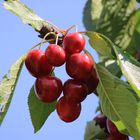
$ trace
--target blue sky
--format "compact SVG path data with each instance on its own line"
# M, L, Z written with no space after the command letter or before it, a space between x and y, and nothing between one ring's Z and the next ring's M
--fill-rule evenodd
M82 111L80 116L75 122L71 123L66 123L61 121L55 112L53 112L46 122L45 124L39 132L35 134L34 133L29 114L27 102L27 98L31 87L35 80L27 71L25 67L24 67L21 74L13 99L8 112L5 118L3 123L0 128L0 135L1 139L6 140L14 139L27 140L72 140L83 140L85 126L86 122L94 118L98 100L96 96L93 94L87 97L87 98L82 104ZM0 78L7 72L11 65L23 54L31 47L42 40L36 36L39 35L30 27L28 25L24 25L15 15L6 10L0 5L0 19L1 17L0 24L0 44L1 48L0 53ZM23 0L21 1L31 8L40 16L44 19L50 21L54 24L63 29L65 29L74 24L78 25L79 31L85 31L82 21L82 16L83 8L87 0L70 0L72 1L61 0L57 1L53 0L35 0L37 1L29 0ZM61 67L56 69L56 75L63 80L63 82L69 78L65 72L65 68ZM94 50L90 48L87 41L86 47L91 53L96 61L98 60L97 55ZM44 47L45 48L47 47L47 43Z

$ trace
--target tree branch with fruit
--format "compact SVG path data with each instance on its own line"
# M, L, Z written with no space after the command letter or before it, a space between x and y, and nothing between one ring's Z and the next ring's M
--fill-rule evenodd
M36 78L35 82L30 91L28 101L29 109L33 126L35 132L39 131L51 113L56 109L59 118L65 122L69 123L79 118L81 110L81 105L88 95L94 93L99 97L98 114L94 119L87 123L84 140L95 139L120 140L127 140L130 136L137 140L140 140L140 105L139 107L140 99L140 77L139 49L140 39L140 9L136 7L136 0L123 0L125 1L117 0L87 0L83 13L83 21L87 31L83 32L75 32L71 33L70 30L73 26L65 30L60 29L56 26L48 21L44 20L38 16L30 9L18 0L7 0L2 4L5 8L15 14L25 23L31 26L39 33L39 37L43 39L41 42L30 49L14 63L10 69L8 74L3 77L0 86L0 104L1 108L0 115L0 122L1 124L8 110L24 62L27 69L32 76ZM67 73L71 78L63 83L59 78L55 76L55 67L59 67L65 64L65 69ZM86 50L85 45L86 43L85 36L88 37L90 46L95 49L99 56L99 62L95 63L92 55ZM41 45L47 42L49 43L44 53L41 49ZM38 122L38 118L41 112L44 116L42 121ZM121 81L121 76L125 77L126 81Z

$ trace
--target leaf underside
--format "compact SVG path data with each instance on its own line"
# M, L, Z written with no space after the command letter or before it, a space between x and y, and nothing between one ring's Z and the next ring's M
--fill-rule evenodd
M22 67L23 67L24 59L25 56L23 56L15 62L11 67L11 69L10 69L8 74L5 75L1 81L0 86L0 124L2 123L5 116L8 110L9 106L10 105L13 94L18 80Z
M34 87L32 87L30 91L30 93L28 99L28 103L31 119L32 123L34 127L34 131L35 133L40 130L40 129L43 125L47 119L50 114L55 110L56 102L50 103L44 103L38 99L37 98L35 94Z

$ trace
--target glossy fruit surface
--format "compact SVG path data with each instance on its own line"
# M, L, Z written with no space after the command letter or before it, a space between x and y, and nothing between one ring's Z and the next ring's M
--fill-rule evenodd
M86 98L88 89L86 85L82 82L74 79L70 79L68 80L64 83L63 92L65 97L70 100L74 102L79 103L81 102Z
M75 32L76 33L71 33L65 36L64 40L63 44L64 42L64 48L66 51L67 52L71 54L75 53L79 53L80 52L84 49L85 43L85 38L84 37L81 33Z
M79 117L81 110L81 104L79 103L77 104L73 102L72 101L67 99L63 96L64 97L61 97L57 103L56 109L59 117L61 117L59 118L65 122L71 122L75 120Z
M35 82L35 91L36 95L38 98L40 100L44 102L48 102L49 103L55 101L60 95L62 91L62 84L61 80L55 77L51 76L46 76L38 78L37 79Z
M89 75L91 76L87 77L89 78L85 80L85 84L87 85L88 89L88 94L90 94L95 91L98 85L99 81L99 80L96 73L95 69L93 68L91 73Z
M87 79L93 68L93 62L91 57L87 54L86 54L74 53L76 54L72 54L66 62L66 70L69 76L75 79L80 80L82 81Z
M66 58L66 54L64 50L61 46L53 44L50 44L46 49L45 54L48 61L51 65L56 66L60 66L65 63Z
M25 65L28 70L32 76L37 77L48 75L51 71L52 70L52 66L49 64L46 58L45 53L40 50L34 50L30 51L27 55L27 56L25 60Z

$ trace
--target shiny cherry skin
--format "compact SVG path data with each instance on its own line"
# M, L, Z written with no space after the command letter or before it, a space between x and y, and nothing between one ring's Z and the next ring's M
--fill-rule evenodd
M26 59L25 60L25 65L28 70L32 76L37 77L48 75L51 71L52 69L52 67L48 62L46 58L45 53L40 50L31 50L27 55Z
M82 82L74 79L70 79L68 80L64 83L63 90L64 96L68 99L74 102L79 103L81 102L86 98L88 89L86 85Z
M69 100L63 96L64 97L61 97L57 103L56 108L57 113L61 120L63 120L63 121L68 123L73 121L77 119L79 117L81 110L81 104L79 103L71 102L73 101Z
M99 81L99 80L96 73L95 68L93 68L91 73L89 75L91 76L87 77L89 78L85 80L85 84L87 85L88 89L88 94L90 94L95 91L98 85Z
M45 102L49 103L54 101L57 100L57 99L60 95L62 91L62 83L60 79L56 77L50 76L42 76L44 77L40 77L36 79L34 87L35 87L35 91L36 95L38 98L40 100L44 102Z
M64 44L64 48L66 52L71 54L75 53L79 53L80 52L84 49L85 45L85 39L83 35L81 33L75 32L76 33L71 33L65 36L63 43Z
M74 53L76 54L72 54L66 62L66 70L68 75L73 78L79 80L83 81L87 79L93 68L93 62L91 57L87 54L86 54Z
M61 46L53 44L50 44L46 49L45 54L48 61L51 65L56 66L60 66L64 64L66 59L66 54L64 50Z
M117 138L119 139L118 140L127 140L128 137L125 135L119 132L117 128L113 122L110 120L108 118L106 122L108 131L112 136L114 136L114 138L116 137ZM117 139L109 139L110 140L117 140ZM111 136L110 135L110 137L111 137Z

